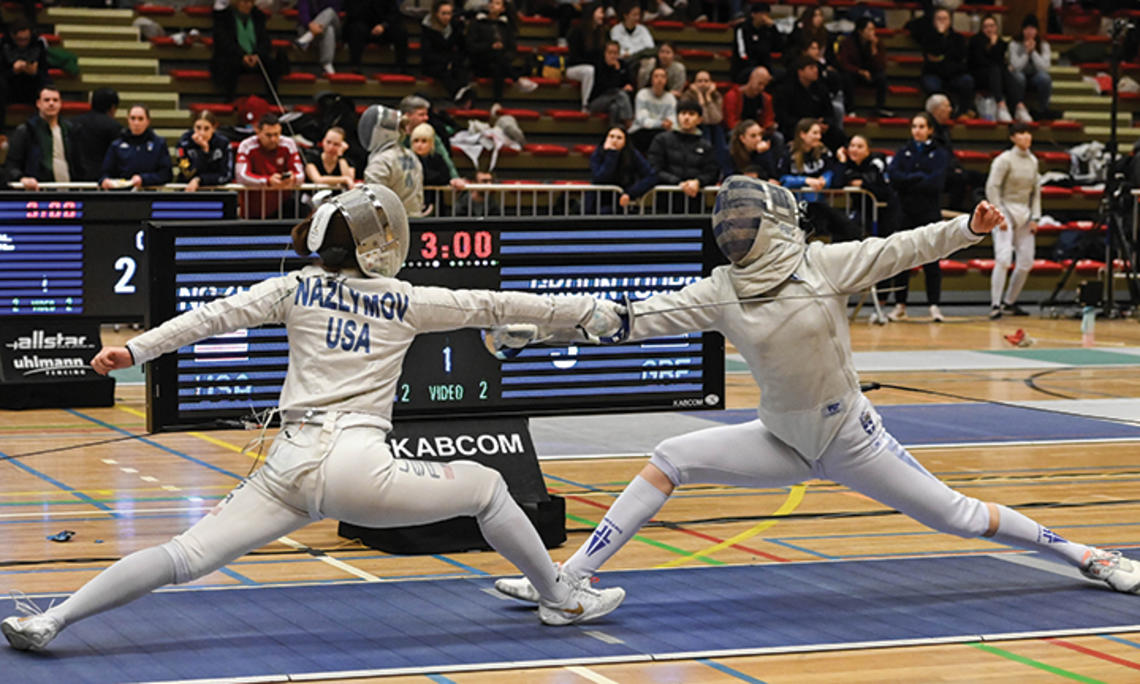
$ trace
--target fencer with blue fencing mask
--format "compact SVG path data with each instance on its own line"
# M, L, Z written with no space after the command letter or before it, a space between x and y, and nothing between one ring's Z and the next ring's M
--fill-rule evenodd
M263 465L189 529L163 544L133 553L104 570L65 601L42 612L28 601L17 602L17 610L26 614L4 619L0 628L14 649L43 649L66 625L138 598L163 585L189 582L216 570L244 554L325 516L367 527L412 526L460 516L474 516L486 541L529 577L542 596L538 617L547 624L564 624L597 618L616 608L625 596L621 588L595 589L588 583L571 582L554 567L534 526L511 497L499 472L468 460L436 463L395 459L386 440L404 357L416 334L524 322L556 328L582 328L594 334L621 324L618 315L589 296L553 296L416 286L396 278L408 250L408 222L398 197L385 186L364 186L335 197L292 231L294 250L305 257L314 251L321 259L298 270L259 282L245 291L200 306L130 340L125 347L103 347L91 363L100 374L144 362L209 337L269 323L286 325L290 359L279 402L282 424Z
M940 531L1037 551L1077 567L1089 578L1103 580L1116 591L1140 592L1140 565L1116 553L1070 542L1010 508L968 497L949 488L924 468L883 426L878 413L862 392L852 357L847 318L847 295L870 288L876 282L974 244L1004 222L999 210L984 201L971 214L878 238L834 244L805 243L791 193L763 181L736 175L725 180L717 197L711 225L718 244L732 263L715 268L710 276L679 290L625 305L631 341L709 330L723 333L745 359L761 392L757 419L741 424L715 427L664 440L655 449L651 459L617 499L589 539L563 564L562 571L578 581L591 576L659 511L678 484L715 484L756 488L785 487L815 478L836 481ZM495 585L502 593L525 600L538 600L534 586L525 579L500 579ZM539 331L557 338L559 331Z

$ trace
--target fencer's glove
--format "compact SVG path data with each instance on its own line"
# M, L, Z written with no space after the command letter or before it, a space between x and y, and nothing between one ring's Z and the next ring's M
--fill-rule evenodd
M516 357L529 344L540 342L545 336L538 326L533 324L506 324L481 331L484 343L489 352L501 361Z
M627 306L608 300L597 300L591 314L584 319L578 326L578 330L587 342L596 344L607 343L619 343L628 338L630 331L630 319Z

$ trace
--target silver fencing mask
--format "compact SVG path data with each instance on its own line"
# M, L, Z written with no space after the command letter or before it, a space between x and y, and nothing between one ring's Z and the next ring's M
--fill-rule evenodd
M795 195L784 187L742 175L733 175L723 181L717 194L712 217L712 225L715 239L720 249L733 264L744 267L759 259L776 242L793 242L801 245L805 242L799 226L799 214Z
M358 136L362 145L370 154L393 145L398 141L400 134L401 115L399 111L380 105L372 105L365 110L358 121Z
M405 261L410 245L408 222L403 203L393 191L381 185L370 184L358 186L352 190L331 198L319 207L313 215L306 246L313 252L320 252L331 217L338 212L344 219L356 244L355 259L366 277L395 277Z

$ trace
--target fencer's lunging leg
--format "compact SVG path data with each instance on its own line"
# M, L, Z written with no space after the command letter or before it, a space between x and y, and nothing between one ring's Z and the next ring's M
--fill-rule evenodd
M89 616L121 606L165 585L173 583L175 575L173 559L168 549L169 543L140 550L121 559L96 576L65 601L45 612L59 621L61 628Z
M554 602L562 602L568 597L570 589L567 585L557 582L557 575L540 537L533 525L510 495L504 481L497 472L491 471L496 478L492 497L485 507L475 515L485 540L498 552L523 572L542 597Z

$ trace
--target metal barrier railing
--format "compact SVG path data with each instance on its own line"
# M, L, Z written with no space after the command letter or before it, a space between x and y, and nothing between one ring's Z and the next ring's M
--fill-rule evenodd
M719 186L709 186L701 189L695 197L688 197L680 186L656 186L643 196L622 206L619 201L624 192L620 186L556 183L505 183L479 184L471 183L460 189L449 186L425 186L425 215L450 217L511 216L584 216L604 214L644 214L666 216L704 215L711 213ZM228 191L238 193L238 216L245 219L272 218L299 218L309 213L311 195L323 191L335 191L341 188L320 184L305 183L293 189L271 189L231 184L198 188L197 192ZM861 188L849 187L816 191L801 189L792 190L799 195L811 195L818 201L824 201L862 225L866 233L871 234L878 221L879 203L871 192ZM102 191L96 183L45 183L38 184L41 190ZM187 184L173 183L160 186L143 188L136 191L185 191ZM24 189L18 181L8 184L12 189Z

